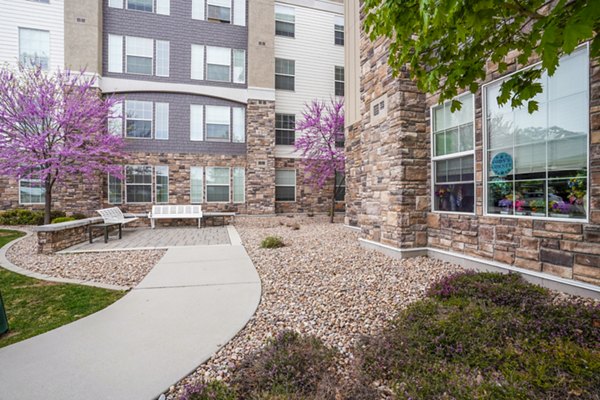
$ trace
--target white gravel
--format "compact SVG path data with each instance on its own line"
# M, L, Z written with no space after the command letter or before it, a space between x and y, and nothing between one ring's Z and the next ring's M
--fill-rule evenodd
M242 331L210 360L189 376L171 388L168 398L177 398L185 385L205 380L228 380L231 371L244 356L260 348L267 339L286 329L318 336L327 344L341 350L346 364L351 360L353 347L359 336L377 333L403 307L423 297L430 284L446 275L459 271L460 267L428 258L396 260L372 250L367 250L359 246L357 233L339 224L330 224L325 217L297 217L291 218L284 217L262 218L238 218L235 224L262 280L262 299L256 314ZM260 249L260 242L268 235L275 235L282 238L286 246L279 249ZM299 224L300 228L295 231L294 224Z
M6 256L9 261L21 268L53 277L75 279L92 282L128 287L136 286L164 255L165 250L150 250L65 254L42 255L37 253L37 237L32 235L13 245L8 251ZM18 230L28 230L28 228L19 227ZM4 227L9 230L17 227Z

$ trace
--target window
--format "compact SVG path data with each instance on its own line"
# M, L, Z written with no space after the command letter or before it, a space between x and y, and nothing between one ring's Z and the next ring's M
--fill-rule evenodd
M205 18L205 0L192 0L192 19L200 20L204 20Z
M43 183L41 179L37 179L30 177L29 178L19 179L19 200L20 204L45 204L45 188Z
M169 203L169 171L168 166L155 166L155 183L156 187L155 192L155 203Z
M334 76L335 82L335 95L338 96L344 96L344 67L336 66L335 67L335 78Z
M219 47L207 47L207 79L214 81L223 81L227 82L231 81L231 49Z
M127 203L152 203L152 166L126 166L125 171L126 169L126 199Z
M495 82L485 87L486 179L487 213L514 216L545 217L567 219L586 219L588 215L588 177L589 87L588 74L589 62L587 48L583 48L560 60L560 64L552 78L544 74L540 81L544 91L536 97L540 109L530 115L525 107L513 109L509 105L498 106L497 99L502 81Z
M112 174L108 174L108 200L109 204L122 204L123 200L122 191L122 179Z
M235 143L245 143L245 109L240 107L232 107L233 115L233 128L232 126L233 136L232 141Z
M295 91L295 61L291 60L276 58L276 77L275 85L276 89Z
M344 45L344 18L341 16L336 16L335 18L334 29L334 41L335 45L345 46Z
M275 5L275 19L276 29L275 34L279 36L295 37L295 12L294 8L277 5Z
M466 94L457 99L463 103L460 111L450 112L451 101L432 109L433 154L433 170L434 182L433 207L434 211L473 213L475 200L474 167L474 135L473 94Z
M152 138L152 120L153 106L152 102L144 101L125 101L126 111L126 137L131 138Z
M203 127L204 111L204 107L200 105L190 105L190 140L195 141L203 141Z
M295 201L296 193L296 170L276 170L276 177L275 181L276 189L276 201Z
M206 140L223 141L228 141L230 136L231 114L230 107L214 106L206 106Z
M156 40L156 76L169 77L170 71L170 42L166 41Z
M123 134L123 103L120 101L114 104L111 108L110 116L108 120L108 132L112 135L121 137Z
M40 3L49 4L49 0L27 0L29 1L36 2Z
M342 149L345 145L345 137L344 128L342 127L340 127L339 131L336 135L335 140L335 146L338 147L342 147Z
M200 80L204 80L204 46L192 44L191 47L191 79Z
M245 78L246 72L245 74L246 64L246 50L233 50L233 83L239 83L244 84L246 80Z
M166 15L170 15L170 0L156 0L156 13L159 14Z
M156 103L155 106L156 119L155 136L156 139L164 140L168 140L169 136L169 103Z
M108 6L112 8L118 8L122 9L123 7L123 0L109 0L108 2Z
M191 200L191 204L198 204L203 203L204 198L203 195L203 167L191 167L191 179L190 186L191 194L190 192Z
M235 25L244 26L246 25L246 0L234 0L233 6L234 8L233 22Z
M21 64L27 67L34 66L38 66L45 70L49 70L50 40L50 35L48 31L39 30L33 29L19 28L19 60Z
M230 197L229 187L230 185L230 168L226 167L206 167L206 202L230 202Z
M276 114L276 145L294 145L295 141L295 114Z
M244 203L245 199L245 169L242 167L235 167L233 171L233 203Z
M137 74L152 75L153 71L153 40L151 39L135 37L126 37L126 66L127 73Z
M108 72L121 73L123 72L123 36L108 34Z
M335 175L336 195L335 200L340 202L345 201L345 190L346 192L345 176L343 173L337 172L336 171Z
M212 21L226 23L231 23L231 0L208 0L208 5L207 20Z
M153 12L153 0L127 0L127 9L140 11Z

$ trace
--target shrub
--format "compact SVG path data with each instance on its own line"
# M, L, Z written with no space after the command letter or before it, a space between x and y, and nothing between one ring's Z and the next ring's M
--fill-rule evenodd
M233 390L223 383L218 381L214 381L209 383L203 383L192 386L186 386L184 394L179 400L236 400L237 396Z
M276 236L267 236L261 243L261 248L279 248L285 246L282 239L280 237Z
M326 400L335 398L336 377L334 371L338 353L324 345L318 338L310 336L303 336L291 331L284 331L268 343L266 347L247 357L234 373L233 384L236 388L241 399L255 398L262 399L317 399Z
M54 224L66 222L75 221L76 219L72 217L57 217L52 220L51 223Z
M84 214L80 213L75 213L70 216L76 220L86 219L88 217Z
M5 225L42 225L44 221L44 211L35 211L24 209L12 209L0 213L0 224ZM57 218L66 216L65 212L61 211L51 211L51 221Z

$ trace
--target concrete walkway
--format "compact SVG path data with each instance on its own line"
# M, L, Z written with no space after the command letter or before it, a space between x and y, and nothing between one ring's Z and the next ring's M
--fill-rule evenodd
M232 245L179 247L170 249L144 280L126 296L102 311L34 338L0 349L0 400L31 400L106 399L149 400L154 399L209 358L243 328L258 306L261 292L260 278L238 238L232 237Z

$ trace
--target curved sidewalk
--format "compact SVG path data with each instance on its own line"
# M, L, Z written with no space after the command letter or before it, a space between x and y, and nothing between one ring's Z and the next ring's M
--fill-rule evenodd
M254 313L260 301L261 289L260 279L242 244L234 240L234 245L181 247L169 249L166 254L140 284L120 300L105 309L85 318L28 340L0 349L0 400L29 400L106 399L149 400L154 399L209 358L241 330Z

